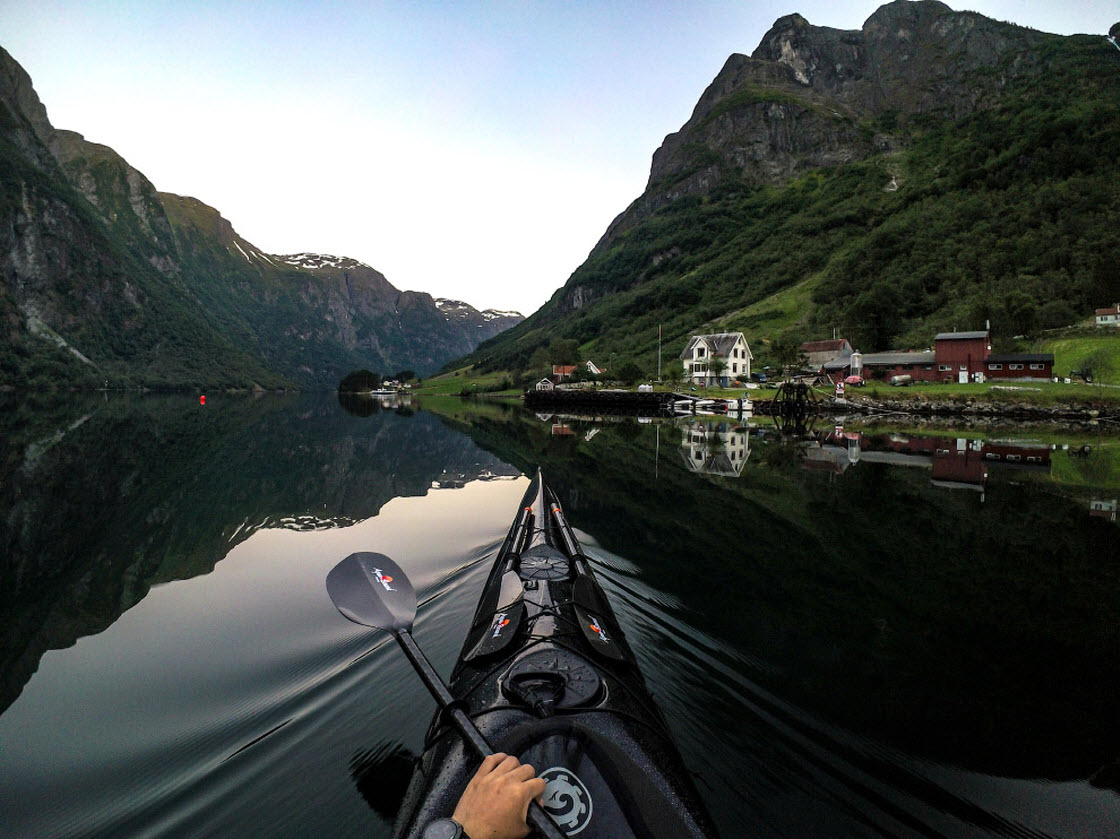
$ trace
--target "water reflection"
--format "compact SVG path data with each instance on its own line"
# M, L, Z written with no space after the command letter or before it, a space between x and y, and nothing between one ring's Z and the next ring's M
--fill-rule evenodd
M740 475L750 454L748 429L745 425L726 421L707 422L701 421L690 421L682 424L680 453L686 465L690 471L735 478Z
M0 712L16 699L46 650L67 647L83 636L103 631L158 584L208 573L235 546L266 527L305 531L347 527L372 516L391 498L422 495L448 471L460 476L518 474L501 460L478 450L467 437L449 435L431 414L414 415L401 401L356 418L318 397L209 397L207 405L174 397L76 398L37 415L34 422L5 427L5 457L0 466L0 507L5 513L0 533Z
M442 673L450 669L487 567L523 487L519 474L542 466L588 550L710 807L728 837L749 824L756 835L1104 835L1119 829L1120 562L1116 552L1120 446L1115 438L942 432L824 427L783 434L772 423L701 417L638 422L623 417L537 416L500 403L418 400L350 413L333 398L215 398L204 407L180 397L82 400L0 411L0 690L0 797L21 803L0 813L0 831L51 825L57 834L169 832L387 836L410 757L419 750L432 706L406 664L338 617L321 588L326 569L351 550L375 548L405 558L423 596L417 631Z
M897 433L870 435L838 426L833 431L822 434L810 443L805 466L840 473L859 463L882 463L897 467L930 469L932 485L944 488L976 490L983 494L991 467L1003 470L1027 470L1050 474L1051 444L1037 441L913 435Z
M520 465L542 464L577 525L651 574L670 573L674 592L702 629L770 663L768 683L829 719L905 749L956 765L1021 777L1088 778L1120 755L1120 732L1113 709L1120 662L1114 525L1087 515L1091 499L1120 480L1117 443L1105 437L1093 444L1091 458L1067 457L1085 443L1022 440L891 432L871 435L842 427L782 435L767 419L744 428L719 419L622 425L617 418L562 417L571 434L540 444L558 420L551 416L504 422L500 431L483 421L468 430L483 446ZM692 465L710 460L713 450L738 466L706 472L700 482ZM683 559L690 573L681 576L674 560ZM723 608L711 605L716 589Z

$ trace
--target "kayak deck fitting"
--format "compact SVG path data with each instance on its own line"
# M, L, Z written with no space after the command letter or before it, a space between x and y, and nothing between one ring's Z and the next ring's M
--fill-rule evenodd
M449 683L450 693L496 750L516 755L547 781L544 808L566 834L584 839L646 837L710 837L716 834L658 708L654 703L615 616L557 500L538 472L498 553ZM437 712L398 815L394 838L419 839L428 822L450 815L479 762Z

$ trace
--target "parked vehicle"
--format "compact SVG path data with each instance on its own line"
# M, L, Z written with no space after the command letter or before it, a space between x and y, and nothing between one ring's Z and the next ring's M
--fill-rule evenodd
M750 377L751 380L758 383L763 383L767 382L768 378L766 374L761 372L751 372Z

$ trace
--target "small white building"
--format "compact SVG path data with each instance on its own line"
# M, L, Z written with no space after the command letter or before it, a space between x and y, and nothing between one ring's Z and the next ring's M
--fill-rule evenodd
M535 386L535 390L540 391L554 391L555 386L552 380L546 377L541 379Z
M1096 326L1105 326L1120 327L1120 303L1112 305L1112 307L1095 310Z
M753 356L742 332L693 335L680 355L688 382L699 386L719 384L726 387L731 380L747 380L750 376L750 367ZM715 376L712 361L715 357L722 361L722 369Z

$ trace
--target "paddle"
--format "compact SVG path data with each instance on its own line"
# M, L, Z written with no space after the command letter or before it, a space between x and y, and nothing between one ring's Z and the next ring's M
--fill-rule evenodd
M413 586L403 571L389 558L379 553L359 552L346 557L328 573L326 584L328 593L336 607L348 619L356 623L389 632L394 636L445 716L449 719L480 759L494 752L468 715L454 703L454 698L411 635L417 607L417 599ZM565 839L565 835L535 800L529 806L527 822L545 839Z

